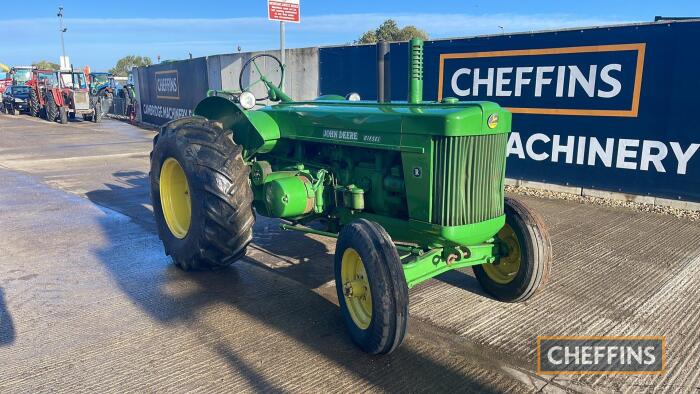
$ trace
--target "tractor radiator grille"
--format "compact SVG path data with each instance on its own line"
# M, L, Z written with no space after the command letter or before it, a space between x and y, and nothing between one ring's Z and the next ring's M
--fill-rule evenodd
M83 110L88 109L90 108L89 103L89 97L87 92L74 92L74 100L75 108L78 109Z
M444 226L457 226L479 222L497 217L503 214L505 160L508 134L453 137L439 137L434 140L434 177L432 223Z

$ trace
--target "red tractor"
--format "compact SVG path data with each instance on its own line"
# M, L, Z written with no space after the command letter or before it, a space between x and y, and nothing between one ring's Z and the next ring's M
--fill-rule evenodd
M45 94L46 119L50 121L59 121L63 124L67 123L69 118L73 119L78 115L82 115L84 120L96 122L100 122L102 117L101 104L100 100L93 102L90 98L90 94L85 75L82 71L58 71L58 76L59 88L51 88L51 94Z
M46 103L48 95L55 102L60 90L58 76L57 72L52 70L43 70L35 69L31 71L31 75L26 85L30 87L29 98L29 114L35 117L42 117L46 118Z

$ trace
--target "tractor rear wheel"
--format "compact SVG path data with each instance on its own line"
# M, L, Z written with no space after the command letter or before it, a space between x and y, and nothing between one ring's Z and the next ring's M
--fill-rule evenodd
M57 105L52 94L50 92L45 95L46 116L46 120L51 121L49 122L54 122L58 119L59 115L59 110Z
M335 281L342 317L353 341L366 352L372 354L389 354L400 345L406 333L408 317L408 290L399 255L394 244L385 230L378 224L364 219L360 219L343 226L339 235L335 253Z
M159 236L164 245L166 254L170 255L177 266L185 270L200 269L216 269L226 267L244 255L252 237L252 227L255 220L252 207L253 195L248 179L249 168L242 159L242 148L233 142L229 133L204 118L191 117L176 120L164 125L154 140L154 147L151 156L150 178L152 202Z
M32 88L29 93L29 111L31 116L35 117L39 117L40 111L40 105L39 101L38 96L35 90Z
M520 201L506 197L505 202L506 223L496 236L496 249L502 254L494 263L474 266L473 270L478 281L482 287L488 294L501 301L510 302L521 302L530 298L543 288L548 280L551 268L551 261L553 256L550 238L543 221L540 215Z

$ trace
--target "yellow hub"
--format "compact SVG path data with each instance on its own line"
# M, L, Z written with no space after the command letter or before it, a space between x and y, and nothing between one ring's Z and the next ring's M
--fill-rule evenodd
M183 169L177 160L173 158L168 158L163 164L161 168L159 189L160 191L160 198L163 214L167 225L172 234L179 239L183 239L187 235L191 221L191 202L188 182Z
M517 236L510 226L507 223L499 232L497 236L500 241L504 244L507 254L502 256L493 264L483 264L482 267L490 279L499 284L505 285L514 280L520 268L521 260L521 251Z
M356 325L362 329L367 329L370 325L372 314L372 303L370 287L364 265L360 256L354 248L347 248L343 254L341 265L341 277L345 303L352 319Z

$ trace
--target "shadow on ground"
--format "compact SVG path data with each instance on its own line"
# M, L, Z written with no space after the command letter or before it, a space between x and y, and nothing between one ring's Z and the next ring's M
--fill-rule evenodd
M15 338L15 333L13 321L9 311L6 306L5 301L4 292L2 288L0 288L0 346L5 346L10 344L14 342Z
M314 284L332 277L332 257L325 245L304 235L284 233L284 244L272 236L261 238L270 252L307 251L320 250L320 256L309 258L293 268L284 268L279 272L290 277L280 276L239 261L229 268L214 272L183 272L167 262L152 230L136 241L132 230L114 231L114 217L106 214L101 224L108 239L107 246L95 251L119 288L137 305L154 319L165 324L192 327L200 338L258 391L277 391L282 389L280 377L273 371L283 369L304 371L316 362L317 358L302 354L300 359L291 355L279 355L264 368L246 364L236 345L236 337L209 324L202 317L205 310L224 305L232 316L241 313L263 325L288 347L293 346L320 355L342 369L345 377L356 377L383 391L418 391L449 390L483 392L493 392L494 388L484 385L464 371L457 369L444 352L429 352L424 344L403 345L390 356L376 357L365 355L351 342L344 328L337 306L315 292L291 280L302 276L307 266L322 261L320 269L328 272L311 280ZM148 194L148 178L145 173L113 174L128 179L86 194L90 200L126 214L140 223L147 223L153 214L138 199ZM135 242L153 243L142 260L123 256L124 251ZM249 255L246 259L263 267L265 262ZM306 357L311 365L303 365Z

